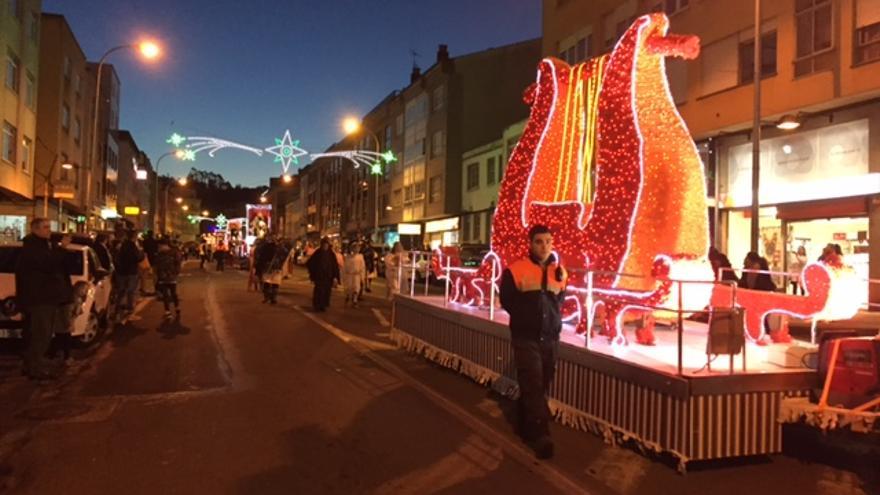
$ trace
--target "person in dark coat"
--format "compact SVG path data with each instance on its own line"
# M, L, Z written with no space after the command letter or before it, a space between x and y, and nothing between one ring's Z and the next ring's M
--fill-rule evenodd
M367 276L365 280L364 290L367 292L371 292L371 282L374 277L373 273L376 266L376 260L377 256L375 251L369 243L369 239L364 244L361 254L363 255L365 263Z
M738 284L739 288L766 291L776 291L777 288L769 273L769 263L762 257L754 252L749 252L745 257L743 265L745 270L762 271L759 273L744 271L743 275L740 279Z
M69 272L66 265L67 246L70 242L70 237L66 235L62 237L59 246L50 242L51 229L49 220L44 218L35 218L31 223L31 233L23 239L23 246L15 270L16 300L27 318L30 336L26 352L23 373L34 379L54 378L45 361L45 356L54 334L63 331L63 326L70 324L69 312L73 299L73 291Z
M102 268L106 270L108 274L114 272L113 258L108 244L109 242L109 238L107 234L99 234L96 238L94 249Z
M118 294L119 300L117 301L120 309L131 311L134 307L134 302L138 287L139 265L144 260L144 255L136 243L137 236L137 232L132 230L127 233L124 241L120 244L115 263L116 271L116 282L119 286Z
M171 305L174 305L176 317L180 318L180 308L179 299L177 293L177 283L181 268L181 258L180 251L167 240L163 239L158 242L158 249L155 259L155 268L157 280L157 291L161 296L164 305L165 313L165 317L169 319L172 318Z
M313 295L313 307L316 312L324 312L329 305L331 292L334 282L338 282L340 278L340 272L337 258L331 247L329 240L325 238L321 240L320 248L311 255L308 260L307 265L310 280L315 284Z
M533 448L538 458L545 459L553 457L554 447L550 437L548 424L551 417L547 401L547 395L555 373L560 333L562 328L561 307L564 300L568 274L552 253L552 234L548 226L536 225L529 230L530 253L528 257L516 261L503 271L500 292L501 305L509 313L509 324L518 384L520 391L518 406L519 433Z

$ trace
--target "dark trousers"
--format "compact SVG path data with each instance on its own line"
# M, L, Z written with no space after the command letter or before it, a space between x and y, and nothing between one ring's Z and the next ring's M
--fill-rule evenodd
M166 311L170 311L170 307L172 303L177 308L179 308L179 299L177 293L177 282L157 282L157 291L160 295Z
M70 332L64 332L55 334L50 346L50 356L54 358L60 350L64 359L66 360L70 358L71 351L73 344L73 338Z
M323 282L319 282L315 284L313 295L313 309L320 311L326 309L329 305L332 287L332 283Z
M69 311L69 307L65 306L37 305L29 308L28 315L29 340L25 355L24 369L27 373L32 374L45 371L45 356L49 348L53 335L63 327L69 320L64 311Z
M264 282L263 287L264 301L275 302L277 301L277 296L279 288L279 284Z
M225 267L225 254L223 253L217 253L215 254L216 262L216 270L221 272L224 271Z
M524 339L513 339L512 343L516 370L520 393L518 404L519 421L520 433L525 440L530 441L550 434L548 426L551 416L547 401L547 397L550 385L555 375L556 362L558 355L558 339L545 340L539 341Z

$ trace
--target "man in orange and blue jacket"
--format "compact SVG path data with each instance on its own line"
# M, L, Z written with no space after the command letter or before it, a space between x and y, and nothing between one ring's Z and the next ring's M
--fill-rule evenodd
M520 434L533 448L538 458L547 459L553 456L553 445L549 433L550 413L547 402L548 391L554 376L561 328L561 308L565 295L567 273L553 254L552 234L548 226L536 225L529 229L530 255L513 263L503 272L500 290L501 305L509 313L509 324L520 393L518 405Z

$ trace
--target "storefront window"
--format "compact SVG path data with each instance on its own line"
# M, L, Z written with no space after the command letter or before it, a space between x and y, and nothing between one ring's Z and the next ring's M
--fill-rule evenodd
M7 243L16 242L22 239L25 234L25 225L27 220L25 216L4 215L0 215L0 243Z

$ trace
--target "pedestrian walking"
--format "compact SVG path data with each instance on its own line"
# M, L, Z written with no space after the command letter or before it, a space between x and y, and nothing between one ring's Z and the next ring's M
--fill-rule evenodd
M164 239L158 242L158 246L157 253L155 257L156 263L155 268L157 279L157 291L161 296L164 306L166 319L171 319L173 314L179 319L181 311L177 289L178 278L181 270L181 255L179 250L166 239ZM175 309L172 315L172 305Z
M116 268L116 281L119 285L118 298L118 302L119 309L131 312L134 308L134 303L138 287L138 279L141 262L146 258L136 243L137 232L133 230L126 233L126 237L120 245L115 264Z
M277 296L284 274L285 263L287 259L288 253L283 244L277 241L274 237L270 237L264 244L264 249L263 258L267 260L262 271L262 281L264 298L263 301L273 305L277 304Z
M346 293L346 298L345 300L346 306L350 301L353 307L358 307L358 303L361 291L366 275L366 269L365 260L358 243L353 243L350 247L349 253L345 257L343 267L343 283Z
M402 288L407 286L407 280L403 268L406 263L406 254L403 249L402 245L399 241L394 243L391 252L385 256L385 272L387 292L386 296L390 301L396 294L400 293Z
M791 261L789 266L789 270L791 274L790 284L792 288L792 294L797 295L799 291L801 295L806 295L805 289L800 279L802 272L806 265L808 260L805 246L801 245L792 255Z
M23 246L15 268L16 301L26 316L28 324L29 338L24 362L23 373L33 379L41 379L54 378L45 360L45 355L55 332L61 333L63 326L70 323L69 317L65 312L70 310L70 305L73 301L73 293L69 272L66 265L66 249L70 242L70 236L64 235L57 246L50 241L51 229L49 220L44 218L35 218L31 223L31 233L23 239Z
M314 311L321 312L325 311L329 304L331 291L334 283L339 281L340 275L339 265L328 239L325 238L321 240L320 248L312 254L308 260L307 265L310 280L314 283L313 302Z
M204 270L205 263L208 261L208 248L207 243L203 238L202 241L199 243L198 252L200 260L200 269Z
M222 272L225 271L225 264L228 253L228 249L224 241L220 240L217 245L216 249L214 253L214 257L216 261L216 271Z
M366 272L367 274L365 278L364 289L367 292L371 292L372 281L377 275L376 270L377 266L377 254L369 242L365 242L361 253L364 259Z
M520 394L518 405L518 423L520 435L534 450L538 458L547 459L553 456L554 448L549 431L550 412L547 402L548 391L555 374L561 328L561 308L565 295L567 273L553 254L553 238L549 227L535 224L529 231L530 255L513 263L503 272L500 293L502 307L509 313L509 325Z

